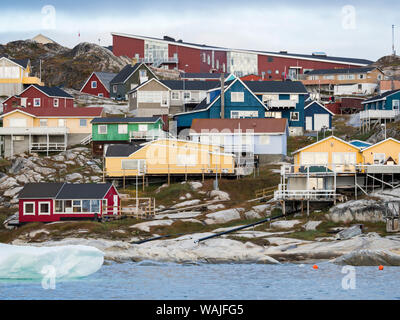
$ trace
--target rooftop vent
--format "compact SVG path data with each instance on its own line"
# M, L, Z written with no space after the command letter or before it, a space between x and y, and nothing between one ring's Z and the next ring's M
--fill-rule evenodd
M289 53L285 50L283 50L278 53L281 53L285 54Z
M328 55L324 52L313 52L312 55L315 56L322 56L326 57Z
M180 39L176 42L182 43L183 41L184 40Z
M175 42L175 39L171 37L167 36L164 36L163 39L167 41L171 41Z

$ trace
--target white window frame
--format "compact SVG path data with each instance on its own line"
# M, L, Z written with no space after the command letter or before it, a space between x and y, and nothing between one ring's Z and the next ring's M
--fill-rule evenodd
M40 107L41 105L41 98L34 98L33 101L33 106L36 107Z
M384 153L374 153L373 156L373 161L374 165L376 164L380 165L385 163L386 158L386 154ZM375 163L376 160L380 161L378 162L380 163ZM382 158L383 155L383 160Z
M79 123L80 127L87 127L88 123L87 119L79 119ZM84 124L83 126L81 121L85 121L85 126Z
M117 93L118 86L117 85L113 85L113 93Z
M394 100L392 100L392 109L395 110L399 110L400 108L400 100L396 99Z
M290 112L290 121L300 121L299 116L299 112ZM297 115L297 119L293 119L293 117L296 113Z
M59 99L57 98L56 97L53 101L53 106L58 108L59 106Z
M244 102L244 92L231 92L231 102Z
M51 215L51 201L41 201L39 202L38 203L38 215ZM48 204L48 210L49 208L48 212L42 212L41 209L41 204Z
M58 127L66 127L66 119L58 119ZM63 123L62 124L62 125L59 124Z
M107 134L108 132L108 126L106 125L98 125L98 134ZM105 132L101 132L101 129L99 128L105 128Z
M102 93L98 93L98 97L104 97L104 94Z
M91 87L92 89L96 89L97 87L97 81L91 81Z
M39 119L39 126L42 127L47 127L48 125L48 119ZM42 122L45 122L45 125L42 125Z
M138 124L138 131L140 132L144 132L148 131L148 124Z
M183 97L184 101L190 100L191 98L191 92L189 91L184 91L183 93ZM188 97L184 97L187 95L188 95Z
M17 127L21 128L22 127L27 127L27 119L25 118L11 118L9 121L9 127ZM19 125L22 124L24 125Z
M128 125L126 124L118 124L118 134L128 134Z
M36 211L35 202L24 202L23 207L23 215L34 215L32 216L36 215ZM28 213L27 214L25 205L27 204L32 204L33 206L33 213Z
M72 202L72 213L77 214L83 213L82 212L82 201L81 199L77 200L79 199L73 199ZM78 212L74 212L74 208L80 208L80 211ZM74 201L79 201L80 204L78 205L74 205Z
M180 92L178 91L172 91L171 94L171 100L179 100L180 98ZM173 96L176 95L176 97Z

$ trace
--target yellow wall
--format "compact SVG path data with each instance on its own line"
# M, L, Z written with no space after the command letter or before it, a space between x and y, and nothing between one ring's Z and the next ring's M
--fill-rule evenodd
M65 118L59 117L61 118L47 118L47 127L58 127L58 119L66 119L66 124L65 126L69 129L69 133L84 133L90 134L92 131L92 126L91 121L94 117L86 118ZM10 119L20 119L22 118L27 119L27 127L40 127L40 119L46 119L44 118L35 118L31 116L25 114L21 112L16 112L12 114L6 115L3 119L3 127L10 127ZM86 119L87 127L80 127L80 119Z
M333 137L329 137L328 139L320 141L320 142L310 146L306 148L298 153L294 155L294 164L298 166L294 169L298 169L301 164L301 154L307 152L319 152L328 153L328 164L333 164L332 154L336 152L351 153L356 153L356 160L357 164L362 164L363 160L362 156L358 148L354 147L343 142ZM331 166L328 167L332 170Z
M198 144L187 141L166 140L164 139L150 143L129 157L107 158L105 160L106 171L108 176L123 176L122 163L122 159L144 159L146 164L146 174L181 174L187 173L190 174L202 174L202 168L205 174L210 170L221 172L234 173L234 159L233 155L225 155L221 154L222 148L204 144ZM193 159L193 165L179 165L178 161L180 157L184 157ZM125 175L137 175L137 170L125 170ZM217 153L210 156L209 151Z
M385 159L387 159L390 155L398 165L399 163L400 143L392 140L386 140L385 142L378 144L375 145L371 147L366 150L362 151L362 155L365 162L365 164L374 164L374 153L385 153Z
M0 78L0 83L17 83L30 84L34 84L43 85L43 81L42 83L39 78L29 76L31 71L29 63L28 65L26 69L25 69L21 66L15 64L3 58L0 64L0 65L9 67L18 67L19 71L19 73L18 78Z

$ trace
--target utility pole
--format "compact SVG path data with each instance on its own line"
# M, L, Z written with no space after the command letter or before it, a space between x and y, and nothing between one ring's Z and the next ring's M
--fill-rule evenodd
M392 53L394 57L396 54L394 44L394 31L395 25L392 25Z

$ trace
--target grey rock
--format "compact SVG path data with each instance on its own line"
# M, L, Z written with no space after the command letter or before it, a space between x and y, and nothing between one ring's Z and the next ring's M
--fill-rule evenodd
M336 234L336 239L340 240L344 240L349 239L356 236L360 235L362 232L361 227L360 225L356 225L349 228L347 228L343 230Z
M206 220L204 221L207 225L214 224L220 224L229 222L234 220L238 220L242 218L240 214L245 210L242 208L235 208L233 209L229 209L212 213L207 214L206 216Z
M337 258L332 261L333 263L341 265L364 266L377 266L381 265L390 266L400 266L400 255L395 253L388 250L356 250L346 254Z
M244 214L246 219L259 219L263 217L259 213L254 210L250 210L250 211L245 212L245 214Z
M9 177L6 179L1 183L0 184L0 190L8 189L19 186L19 185L16 180L16 179L12 177Z
M84 177L81 174L77 173L71 173L73 174L69 174L65 176L65 180L68 182L79 180L80 180Z
M20 192L23 188L24 187L17 187L15 188L9 189L4 192L3 196L8 197L13 197Z
M317 229L315 228L319 227L317 226L323 222L321 221L309 221L302 227L307 231L312 231Z
M226 201L230 200L229 194L226 192L218 190L212 190L209 196L217 200Z
M57 172L57 170L55 169L44 167L38 167L40 166L36 167L35 166L34 170L42 175L47 176L53 174Z
M386 212L385 206L373 200L353 200L337 205L331 208L326 216L330 220L337 223L340 222L348 223L353 221L368 222L376 222L385 221L384 216Z

